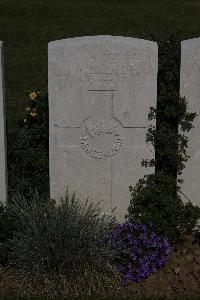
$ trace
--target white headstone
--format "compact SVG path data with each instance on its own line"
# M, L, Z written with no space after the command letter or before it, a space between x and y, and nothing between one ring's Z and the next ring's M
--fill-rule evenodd
M6 142L5 127L6 129L5 122L5 114L4 93L4 74L3 69L4 71L3 64L3 42L0 41L0 201L4 203L6 203L7 199L7 173L6 152Z
M155 154L152 145L145 143L147 128L150 124L148 120L149 106L156 107L157 93L157 81L158 53L157 44L153 42L132 38L113 36L85 36L50 42L48 46L48 80L49 102L49 147L50 169L50 196L58 202L61 196L64 196L68 185L70 192L76 191L78 196L84 201L89 195L89 201L96 203L103 199L101 206L104 211L109 213L116 206L115 215L119 222L123 221L130 202L129 185L135 185L139 178L143 178L145 174L154 173L154 168L145 168L141 166L142 159L153 159Z
M189 138L188 144L188 148L186 148L187 153L190 157L186 163L182 173L179 178L185 180L181 186L181 190L185 196L181 194L180 195L184 203L188 202L187 197L191 200L194 205L200 206L200 38L193 39L182 41L181 46L181 63L180 86L180 93L182 97L185 96L188 104L188 111L193 113L195 112L199 115L194 118L193 124L194 127L187 134L187 131L182 132L180 127L179 132L183 134Z

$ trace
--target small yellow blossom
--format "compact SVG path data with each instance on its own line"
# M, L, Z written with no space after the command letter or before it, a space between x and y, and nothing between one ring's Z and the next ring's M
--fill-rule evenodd
M37 115L37 113L32 113L31 111L30 115L33 117L36 117Z
M32 100L35 100L37 96L37 93L35 92L33 92L29 94L29 98Z
M30 111L31 109L32 108L28 107L27 106L26 111Z

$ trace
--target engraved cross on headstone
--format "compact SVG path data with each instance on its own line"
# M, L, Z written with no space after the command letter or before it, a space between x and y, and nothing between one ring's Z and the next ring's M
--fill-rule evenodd
M127 148L131 145L134 146L134 140L130 141L127 145L126 141L124 134L124 142L122 137L123 135L122 130L130 130L129 134L133 133L133 128L147 128L145 127L136 127L129 125L129 126L121 124L120 119L122 119L121 115L115 117L113 108L114 106L114 95L117 90L88 90L89 94L90 104L90 111L86 118L82 117L82 121L79 126L71 127L73 126L60 126L57 124L53 124L59 129L58 131L57 148L67 149L73 147L79 147L81 146L85 153L91 157L96 158L103 159L111 157L117 153L123 146ZM66 129L72 129L75 135L79 134L79 143L72 142L69 134L68 139ZM58 135L61 129L63 134L65 130L65 137L63 140L62 135ZM94 149L95 145L98 149Z
M141 163L142 159L152 159L154 155L153 147L145 142L147 128L149 124L148 119L149 106L156 106L157 86L158 46L154 42L125 37L103 36L94 36L90 37L77 37L49 43L48 50L48 80L49 102L49 148L50 194L58 203L68 187L71 192L76 191L77 195L81 201L88 196L90 201L96 203L103 199L101 206L104 212L109 212L117 206L116 216L119 222L123 220L130 203L129 185L135 185L138 179L151 172L155 172L153 168L142 168Z
M123 126L119 120L124 120L124 115L114 116L114 106L116 90L88 90L88 92L90 107L87 117L82 117L82 121L80 121L80 126L74 127L61 126L54 124L57 128L57 140L56 147L70 156L74 164L77 156L76 151L81 155L81 159L87 161L86 165L80 166L79 172L83 174L86 171L80 170L85 168L93 166L93 172L92 176L94 185L96 185L95 175L98 179L99 187L103 189L106 188L107 198L102 205L106 211L111 211L117 204L115 201L114 196L116 192L114 189L117 184L118 176L122 170L126 169L125 174L127 175L137 163L137 172L139 172L140 164L142 158L145 158L145 154L141 146L142 143L145 148L145 140L144 129L147 127L134 127L129 125L128 127ZM131 173L130 175L130 184L127 182L126 189L132 183ZM136 160L137 155L141 155L141 159L140 161ZM105 171L107 175L107 182L104 183ZM137 145L136 142L139 138L142 142ZM90 184L90 189L92 189L92 181ZM94 170L99 168L100 168L99 172ZM132 158L129 162L127 157ZM123 208L123 203L120 204ZM121 175L123 177L123 171Z

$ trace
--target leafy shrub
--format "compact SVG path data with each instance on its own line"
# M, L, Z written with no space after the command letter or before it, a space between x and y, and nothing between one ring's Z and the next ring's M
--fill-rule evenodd
M9 190L9 197L18 192L19 192L28 196L31 187L33 189L37 187L38 192L44 194L49 194L49 173L48 150L48 91L42 91L38 92L27 93L28 98L25 102L26 109L17 117L17 124L16 128L8 130L7 138L9 147L8 148L8 168Z
M159 174L151 174L139 180L134 188L130 187L131 197L131 203L128 208L130 221L131 220L135 222L147 224L153 220L155 232L161 234L167 235L171 244L175 246L183 242L183 235L192 233L200 217L200 208L189 203L184 204L178 194L175 196L171 193L173 186L177 183L175 179L160 172Z
M180 175L184 165L183 163L190 157L186 155L186 150L188 139L185 135L178 134L178 125L184 131L188 131L193 127L192 122L197 113L188 113L186 99L180 97L179 92L180 47L180 36L171 36L166 40L158 40L159 47L158 96L157 108L150 107L149 120L156 119L156 128L151 125L147 133L146 142L151 141L155 149L155 159L142 161L142 166L149 167L155 166L155 174L144 175L144 178L139 180L134 188L130 186L131 197L127 215L124 217L134 221L148 225L153 219L156 233L160 234L164 234L168 236L171 244L177 245L183 242L183 236L186 232L196 234L194 229L200 217L200 208L196 206L192 205L191 201L184 205L180 197L181 190L177 183L183 183L183 179L177 179L177 174ZM158 39L154 36L153 41Z
M167 260L167 256L170 251L170 245L167 237L163 236L159 236L155 234L152 230L148 230L144 224L138 224L130 222L128 219L125 223L121 224L115 224L115 230L113 230L107 235L106 239L108 243L112 246L115 253L112 260L112 264L116 265L118 271L122 274L123 278L125 284L132 280L138 282L143 278L145 278L162 266L164 266ZM149 226L152 228L152 225Z
M86 210L87 200L84 207L78 204L74 194L71 199L67 191L65 199L61 198L61 203L57 206L54 200L44 201L37 192L30 203L20 194L16 195L9 203L9 211L11 216L14 216L14 225L17 229L14 235L13 239L9 239L7 243L9 248L8 265L17 269L23 269L28 272L28 279L34 284L42 280L43 274L49 278L61 272L65 273L69 281L73 281L82 269L84 265L89 265L100 271L104 271L111 274L115 274L119 277L117 270L109 264L112 253L110 246L105 244L105 237L113 221L113 217L104 215L98 216L100 209L94 208L91 203Z
M19 121L18 122L21 127L32 129L31 128L42 126L43 130L48 123L48 92L46 91L41 91L39 92L27 92L27 96L29 96L28 100L26 102L26 108L24 113L19 117ZM46 134L44 137L46 140Z
M48 91L33 92L27 91L27 98L25 102L25 111L21 113L17 116L17 127L13 129L9 129L7 134L8 150L8 190L9 194L8 201L14 195L19 192L21 194L26 195L26 200L31 202L35 189L42 195L41 199L48 201L45 197L49 195L49 169L48 146L49 143L48 138ZM15 231L13 217L10 216L8 208L0 208L0 211L6 210L1 217L0 215L0 262L4 264L7 262L8 256L8 249L6 241L13 236L14 229Z
M8 190L9 194L8 201L15 194L19 192L24 195L26 195L27 200L31 201L36 188L39 193L44 196L41 198L46 201L46 195L49 195L49 172L48 149L48 91L33 92L27 91L27 98L25 102L25 111L21 113L17 116L17 126L13 129L9 129L7 134L8 152ZM2 264L6 264L8 257L8 248L6 244L7 239L12 238L13 235L14 225L13 217L10 216L8 208L1 205L0 210L0 261Z

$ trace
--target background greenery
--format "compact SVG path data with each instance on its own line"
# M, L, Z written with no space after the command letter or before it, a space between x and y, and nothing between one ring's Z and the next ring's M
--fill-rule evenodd
M5 94L6 110L7 130L14 129L18 121L18 115L24 110L27 91L42 90L47 90L48 86L48 42L71 37L87 35L98 35L103 34L128 36L146 39L150 39L151 34L156 34L159 39L168 37L173 32L182 31L183 40L200 36L200 20L199 16L200 8L200 0L114 0L45 0L0 0L0 38L4 43ZM9 194L13 192L11 173L8 174L8 186ZM13 151L13 138L8 139L7 145L9 153ZM11 161L8 161L8 168L11 169ZM22 160L27 158L20 153ZM18 172L20 180L20 165Z
M0 39L4 42L5 98L6 106L8 161L8 186L9 196L17 190L26 191L31 182L34 187L34 178L41 178L40 182L44 189L45 194L49 192L47 171L48 159L45 155L44 147L49 141L44 141L43 152L38 162L38 152L34 151L33 138L34 128L31 134L27 133L25 140L19 139L19 135L24 136L23 130L15 131L21 114L24 110L27 97L27 91L39 91L48 89L48 42L71 37L87 35L98 35L105 34L129 36L146 39L152 39L152 34L156 34L157 39L166 39L170 34L181 31L182 39L200 37L200 2L196 0L129 0L58 0L0 0ZM46 176L38 174L38 163Z
M36 185L40 192L48 193L48 178L47 135L46 119L42 118L44 123L39 124L39 128L33 124L28 130L23 122L23 118L19 123L19 118L27 105L27 91L44 91L48 89L48 42L71 37L93 35L109 35L128 36L146 39L152 39L152 34L156 34L158 39L167 39L170 34L181 31L182 40L191 38L200 37L200 0L186 0L86 0L14 0L0 0L0 38L4 43L5 97L6 106L8 157L8 187L9 193L14 195L16 191L26 192L30 184ZM47 99L45 95L38 103L37 109L40 115L47 107ZM12 231L9 227L12 222L5 222L7 226L4 233L1 229L1 240L4 241ZM30 199L26 198L32 202L30 193Z
M23 101L27 90L43 90L47 89L48 76L48 52L48 42L71 37L87 35L98 35L102 34L119 35L148 39L151 33L156 33L159 38L165 38L170 34L181 30L185 39L192 38L200 36L200 0L194 0L98 0L0 0L0 38L4 43L5 84L6 92L5 90L7 121L8 128L14 126L16 113L23 109L24 102Z

